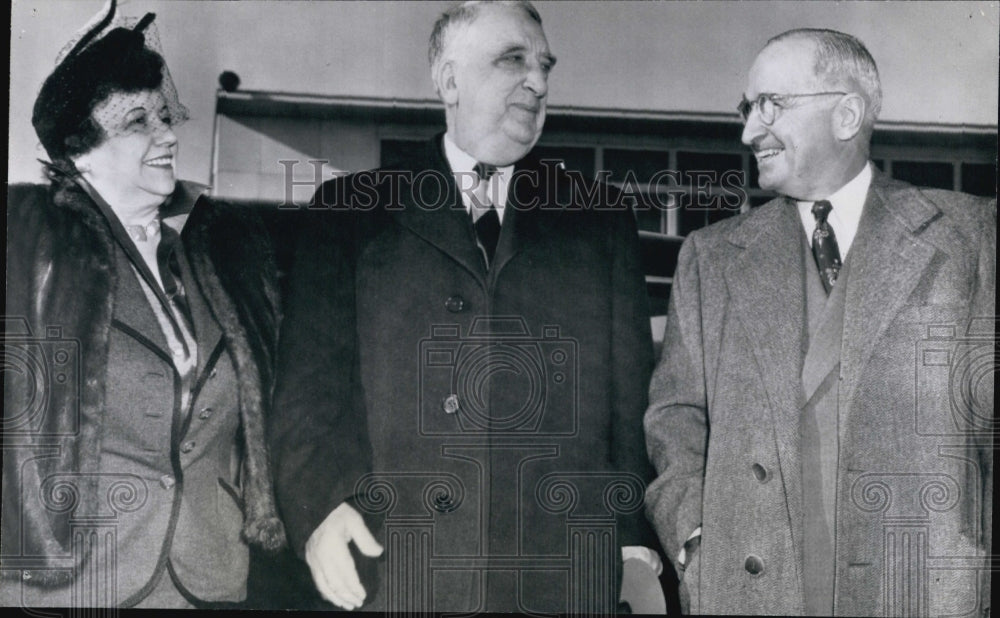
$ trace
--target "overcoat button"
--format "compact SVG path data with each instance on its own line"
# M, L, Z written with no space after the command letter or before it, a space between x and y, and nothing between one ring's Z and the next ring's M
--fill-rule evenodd
M463 311L465 307L465 300L460 296L456 295L448 298L445 302L445 306L448 311L453 313L457 313Z
M184 453L189 453L194 450L195 446L195 441L188 441L183 443L180 450Z
M173 476L168 474L160 477L159 481L162 488L167 490L171 489L175 486L176 482Z
M444 399L442 407L445 413L450 414L455 414L460 409L459 399L456 394L450 394Z
M210 373L209 376L210 379L212 379L216 378L217 374L217 369L215 368L213 368Z
M762 465L758 463L754 463L751 467L752 472L754 476L759 482L764 483L768 482L770 480L770 476L767 471Z
M202 420L206 420L211 417L213 412L213 408L209 407L205 407L200 410L199 417Z
M762 558L752 554L745 559L744 567L747 572L752 575L761 575L764 571L764 564Z

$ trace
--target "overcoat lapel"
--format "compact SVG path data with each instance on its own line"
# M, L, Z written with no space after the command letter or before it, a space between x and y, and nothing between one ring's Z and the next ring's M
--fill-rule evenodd
M490 274L491 278L495 279L512 259L535 244L550 242L557 227L562 209L553 207L545 200L545 196L558 194L554 186L538 187L536 183L524 182L511 182L511 193L507 198L502 227L493 265ZM532 174L539 178L544 178L540 171L532 167L523 167L519 164L515 167L514 175L525 174Z
M767 395L789 515L795 543L801 538L801 487L799 413L803 402L800 376L804 330L803 252L801 224L793 203L785 198L765 205L761 216L748 219L730 234L728 241L743 249L737 259L731 262L725 273L726 284L732 299L734 312L748 336Z
M402 208L393 213L399 223L452 258L485 284L486 271L481 252L476 244L468 215L459 195L453 176L441 150L441 135L429 143L424 157L410 171L415 182L402 182L404 189L400 198Z
M880 337L910 296L937 249L919 235L941 213L937 207L925 199L912 186L897 190L880 174L876 173L865 203L857 237L851 250L851 274L847 282L842 351L843 382L841 386L841 402L849 402Z

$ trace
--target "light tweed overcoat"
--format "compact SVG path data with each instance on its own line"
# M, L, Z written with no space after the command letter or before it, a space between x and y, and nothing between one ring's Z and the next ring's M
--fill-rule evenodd
M996 251L996 202L953 192L918 188L875 174L851 252L839 371L840 450L836 488L834 612L840 615L978 614L989 611L989 574L984 568L991 537L993 396ZM779 197L747 214L693 233L684 244L675 276L663 354L651 384L651 405L645 417L647 447L659 475L647 492L647 512L672 560L676 558L685 540L701 524L702 545L690 560L682 582L692 613L802 614L802 522L799 416L805 402L801 378L804 333L803 230L793 201Z

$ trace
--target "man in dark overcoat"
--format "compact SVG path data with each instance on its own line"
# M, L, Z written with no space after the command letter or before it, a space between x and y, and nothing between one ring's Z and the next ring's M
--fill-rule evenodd
M434 84L445 105L447 132L428 142L419 154L390 167L329 181L317 192L297 253L281 341L272 439L278 472L279 502L295 548L308 564L322 596L342 607L402 611L610 611L616 609L623 547L642 555L649 541L641 507L647 465L641 422L652 365L652 344L636 226L632 213L609 188L579 182L558 166L527 157L544 127L549 72L555 64L535 9L526 2L472 2L447 11L435 26L430 55Z
M667 552L682 574L681 595L691 613L799 615L988 615L992 490L993 379L995 370L996 201L949 191L918 188L883 175L869 159L869 143L882 98L876 63L860 40L830 30L795 30L771 39L752 64L741 110L745 123L742 139L758 160L760 186L781 195L747 214L695 232L685 240L675 275L662 358L654 374L645 422L648 449L660 475L647 491L647 509Z

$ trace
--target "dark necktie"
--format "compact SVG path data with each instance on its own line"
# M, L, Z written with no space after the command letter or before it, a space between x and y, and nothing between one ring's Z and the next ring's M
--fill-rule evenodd
M834 232L828 221L828 216L832 208L831 202L824 200L819 200L812 205L812 212L816 219L816 225L812 238L812 250L824 289L829 294L838 276L842 263L838 245Z
M474 195L474 200L480 200L479 204L473 203L470 213L479 243L485 253L487 268L492 264L500 234L501 226L498 213L490 198L489 191L489 179L496 171L496 167L488 164L477 163L474 169L480 180Z
M157 263L165 294L182 314L190 330L193 324L190 311L181 277L181 271L177 252L182 249L181 237L176 230L161 221L160 230L161 235L157 250Z

